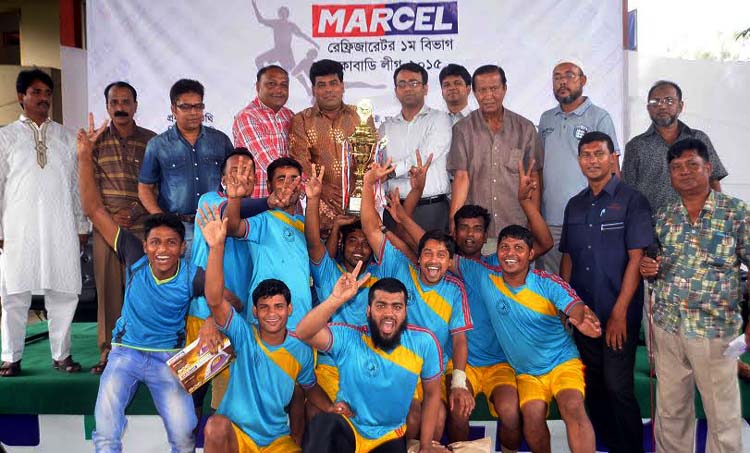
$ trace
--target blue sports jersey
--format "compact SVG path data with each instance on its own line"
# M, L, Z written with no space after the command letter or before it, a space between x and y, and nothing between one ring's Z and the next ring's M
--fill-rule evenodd
M536 270L528 272L525 285L518 288L513 288L505 284L500 269L489 267L475 261L459 257L458 264L461 275L468 286L477 293L484 303L494 330L511 366L520 374L539 376L547 373L557 366L569 360L579 357L575 344L563 327L558 315L558 310L568 314L571 308L582 302L571 288L559 276Z
M284 211L277 209L264 212L246 220L246 239L252 243L250 249L252 268L245 315L249 321L255 322L252 312L252 291L264 280L272 278L283 281L290 288L293 310L286 327L293 331L297 324L312 309L312 296L310 284L310 272L309 259L304 232L304 217L297 215L293 216Z
M428 329L435 334L442 347L444 356L443 360L445 364L452 357L452 342L451 335L472 329L473 325L464 284L454 276L447 275L434 285L429 285L422 282L419 277L419 269L412 264L405 255L384 238L381 252L378 254L379 267L378 274L380 278L391 277L400 280L406 287L408 291L407 313L409 322Z
M223 264L225 283L226 288L243 300L248 293L250 281L250 270L251 266L249 242L230 237L226 238ZM192 246L192 256L191 260L195 265L205 268L209 252L209 247L204 239L198 221L194 227L194 234ZM212 211L216 206L222 212L227 201L226 194L214 191L203 194L199 200L199 208L203 209L206 203ZM211 314L205 298L201 296L193 299L190 304L189 315L203 319L208 318Z
M314 372L314 356L311 348L289 332L282 344L274 346L263 343L256 326L250 324L233 310L225 328L219 328L229 339L235 351L236 359L230 366L230 378L227 390L217 412L227 417L261 447L267 446L280 437L290 434L286 407L290 404L294 390L295 382L306 388L313 387L316 383Z
M117 322L112 334L112 344L150 351L178 350L184 346L185 334L185 319L191 299L195 296L203 294L205 274L202 269L195 266L183 258L179 262L178 269L175 275L165 280L159 280L155 277L143 248L143 242L131 233L120 228L117 233L114 248L119 258L126 266L126 279L124 299L121 315Z
M347 402L355 415L350 419L360 435L369 439L377 439L405 424L410 405L419 377L425 380L437 379L443 372L440 345L435 336L428 330L409 324L401 336L400 345L389 352L374 347L368 327L339 324L330 324L331 342L323 351L331 355L338 365L339 373L339 391L337 400Z

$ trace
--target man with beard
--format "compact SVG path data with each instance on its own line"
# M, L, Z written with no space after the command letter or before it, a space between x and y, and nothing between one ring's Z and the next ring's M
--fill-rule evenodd
M106 106L110 119L110 125L97 140L93 152L95 164L95 177L105 206L119 226L143 238L143 223L148 214L138 196L138 179L140 168L148 141L156 135L154 132L136 125L134 118L137 108L137 93L134 87L126 82L118 81L109 84L104 91ZM98 232L93 232L93 262L97 293L97 333L100 356L99 362L90 370L94 374L101 374L106 366L108 354L111 348L111 334L122 307L124 283L124 269L116 254Z
M542 212L554 239L554 246L541 260L545 270L552 273L558 273L562 256L558 249L563 222L563 213L568 200L587 185L586 178L582 175L578 163L578 143L585 133L593 131L601 131L610 136L614 144L614 154L619 157L619 150L614 125L608 113L603 109L593 104L590 98L582 94L587 81L582 64L574 59L566 59L559 62L553 69L552 80L553 93L559 105L543 113L539 122L539 136L544 147L543 175L549 176L548 181L543 178ZM614 161L611 171L619 173L619 158Z
M340 371L340 388L337 399L348 404L353 412L351 416L334 413L319 414L311 421L303 451L313 453L351 453L365 451L376 453L401 453L406 451L406 422L410 400L420 381L423 394L420 445L420 453L433 452L432 443L440 401L440 379L442 368L440 345L434 335L429 330L407 324L408 293L404 284L394 278L383 278L374 283L368 292L367 326L354 326L343 324L325 324L353 296L370 275L366 274L357 282L356 277L362 265L360 261L352 273L345 272L335 286L329 298L312 310L298 325L297 335L310 345L330 355L336 362Z
M682 90L675 82L660 80L651 87L648 93L647 110L652 121L651 125L644 133L633 138L626 144L622 173L623 181L639 190L648 200L654 213L669 204L679 201L679 196L670 182L670 173L665 157L670 146L678 141L689 138L695 138L706 144L712 169L710 181L712 190L721 191L720 180L728 175L709 138L703 131L691 128L678 119L683 109Z
M436 335L443 352L442 361L454 370L450 393L448 396L443 377L441 381L442 404L438 406L439 412L433 439L441 440L446 416L446 407L457 414L470 414L476 402L466 387L465 369L468 351L465 331L473 328L464 285L453 276L446 275L455 250L455 244L451 237L439 230L429 230L419 241L417 249L418 265L417 267L387 239L381 228L380 218L375 208L374 183L394 170L389 160L384 166L374 162L364 178L362 213L362 226L378 263L378 276L383 277L393 277L405 283L410 295L409 315L412 322L431 331ZM420 417L428 415L420 412L421 394L417 393L409 417L408 436L415 439L420 432Z
M445 102L452 125L454 125L460 120L468 116L471 112L471 107L469 104L468 98L471 91L471 76L464 66L450 63L439 72L439 80L441 88L442 96Z
M0 293L2 301L1 331L2 337L2 362L0 376L15 376L20 373L26 325L33 292L44 294L49 323L49 334L53 368L67 372L78 372L82 368L70 356L71 326L81 289L80 252L79 244L86 244L90 226L82 211L78 192L74 134L48 117L54 86L52 78L40 69L20 71L16 83L17 99L23 111L19 119L0 129L0 250Z

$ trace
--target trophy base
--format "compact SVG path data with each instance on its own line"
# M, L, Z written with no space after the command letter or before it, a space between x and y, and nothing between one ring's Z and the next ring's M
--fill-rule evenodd
M361 207L362 199L360 198L351 197L349 200L349 205L346 210L346 213L350 215L354 215L359 216L361 212Z

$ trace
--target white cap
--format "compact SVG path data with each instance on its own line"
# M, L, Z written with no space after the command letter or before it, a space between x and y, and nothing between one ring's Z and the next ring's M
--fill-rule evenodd
M564 63L568 63L572 64L576 66L580 69L581 72L585 74L584 68L582 63L579 59L575 58L563 58L558 61L555 65L555 67L556 67Z

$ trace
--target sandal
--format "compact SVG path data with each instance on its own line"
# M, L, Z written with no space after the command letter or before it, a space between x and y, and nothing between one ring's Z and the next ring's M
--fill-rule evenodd
M72 360L72 356L69 356L64 359L59 361L52 359L52 367L57 370L63 372L72 373L79 372L83 369L80 364Z
M90 373L96 375L101 375L103 372L107 364L107 360L105 359L101 360L95 365L91 368Z
M21 360L14 362L3 362L0 366L0 377L14 377L19 375L21 371Z

